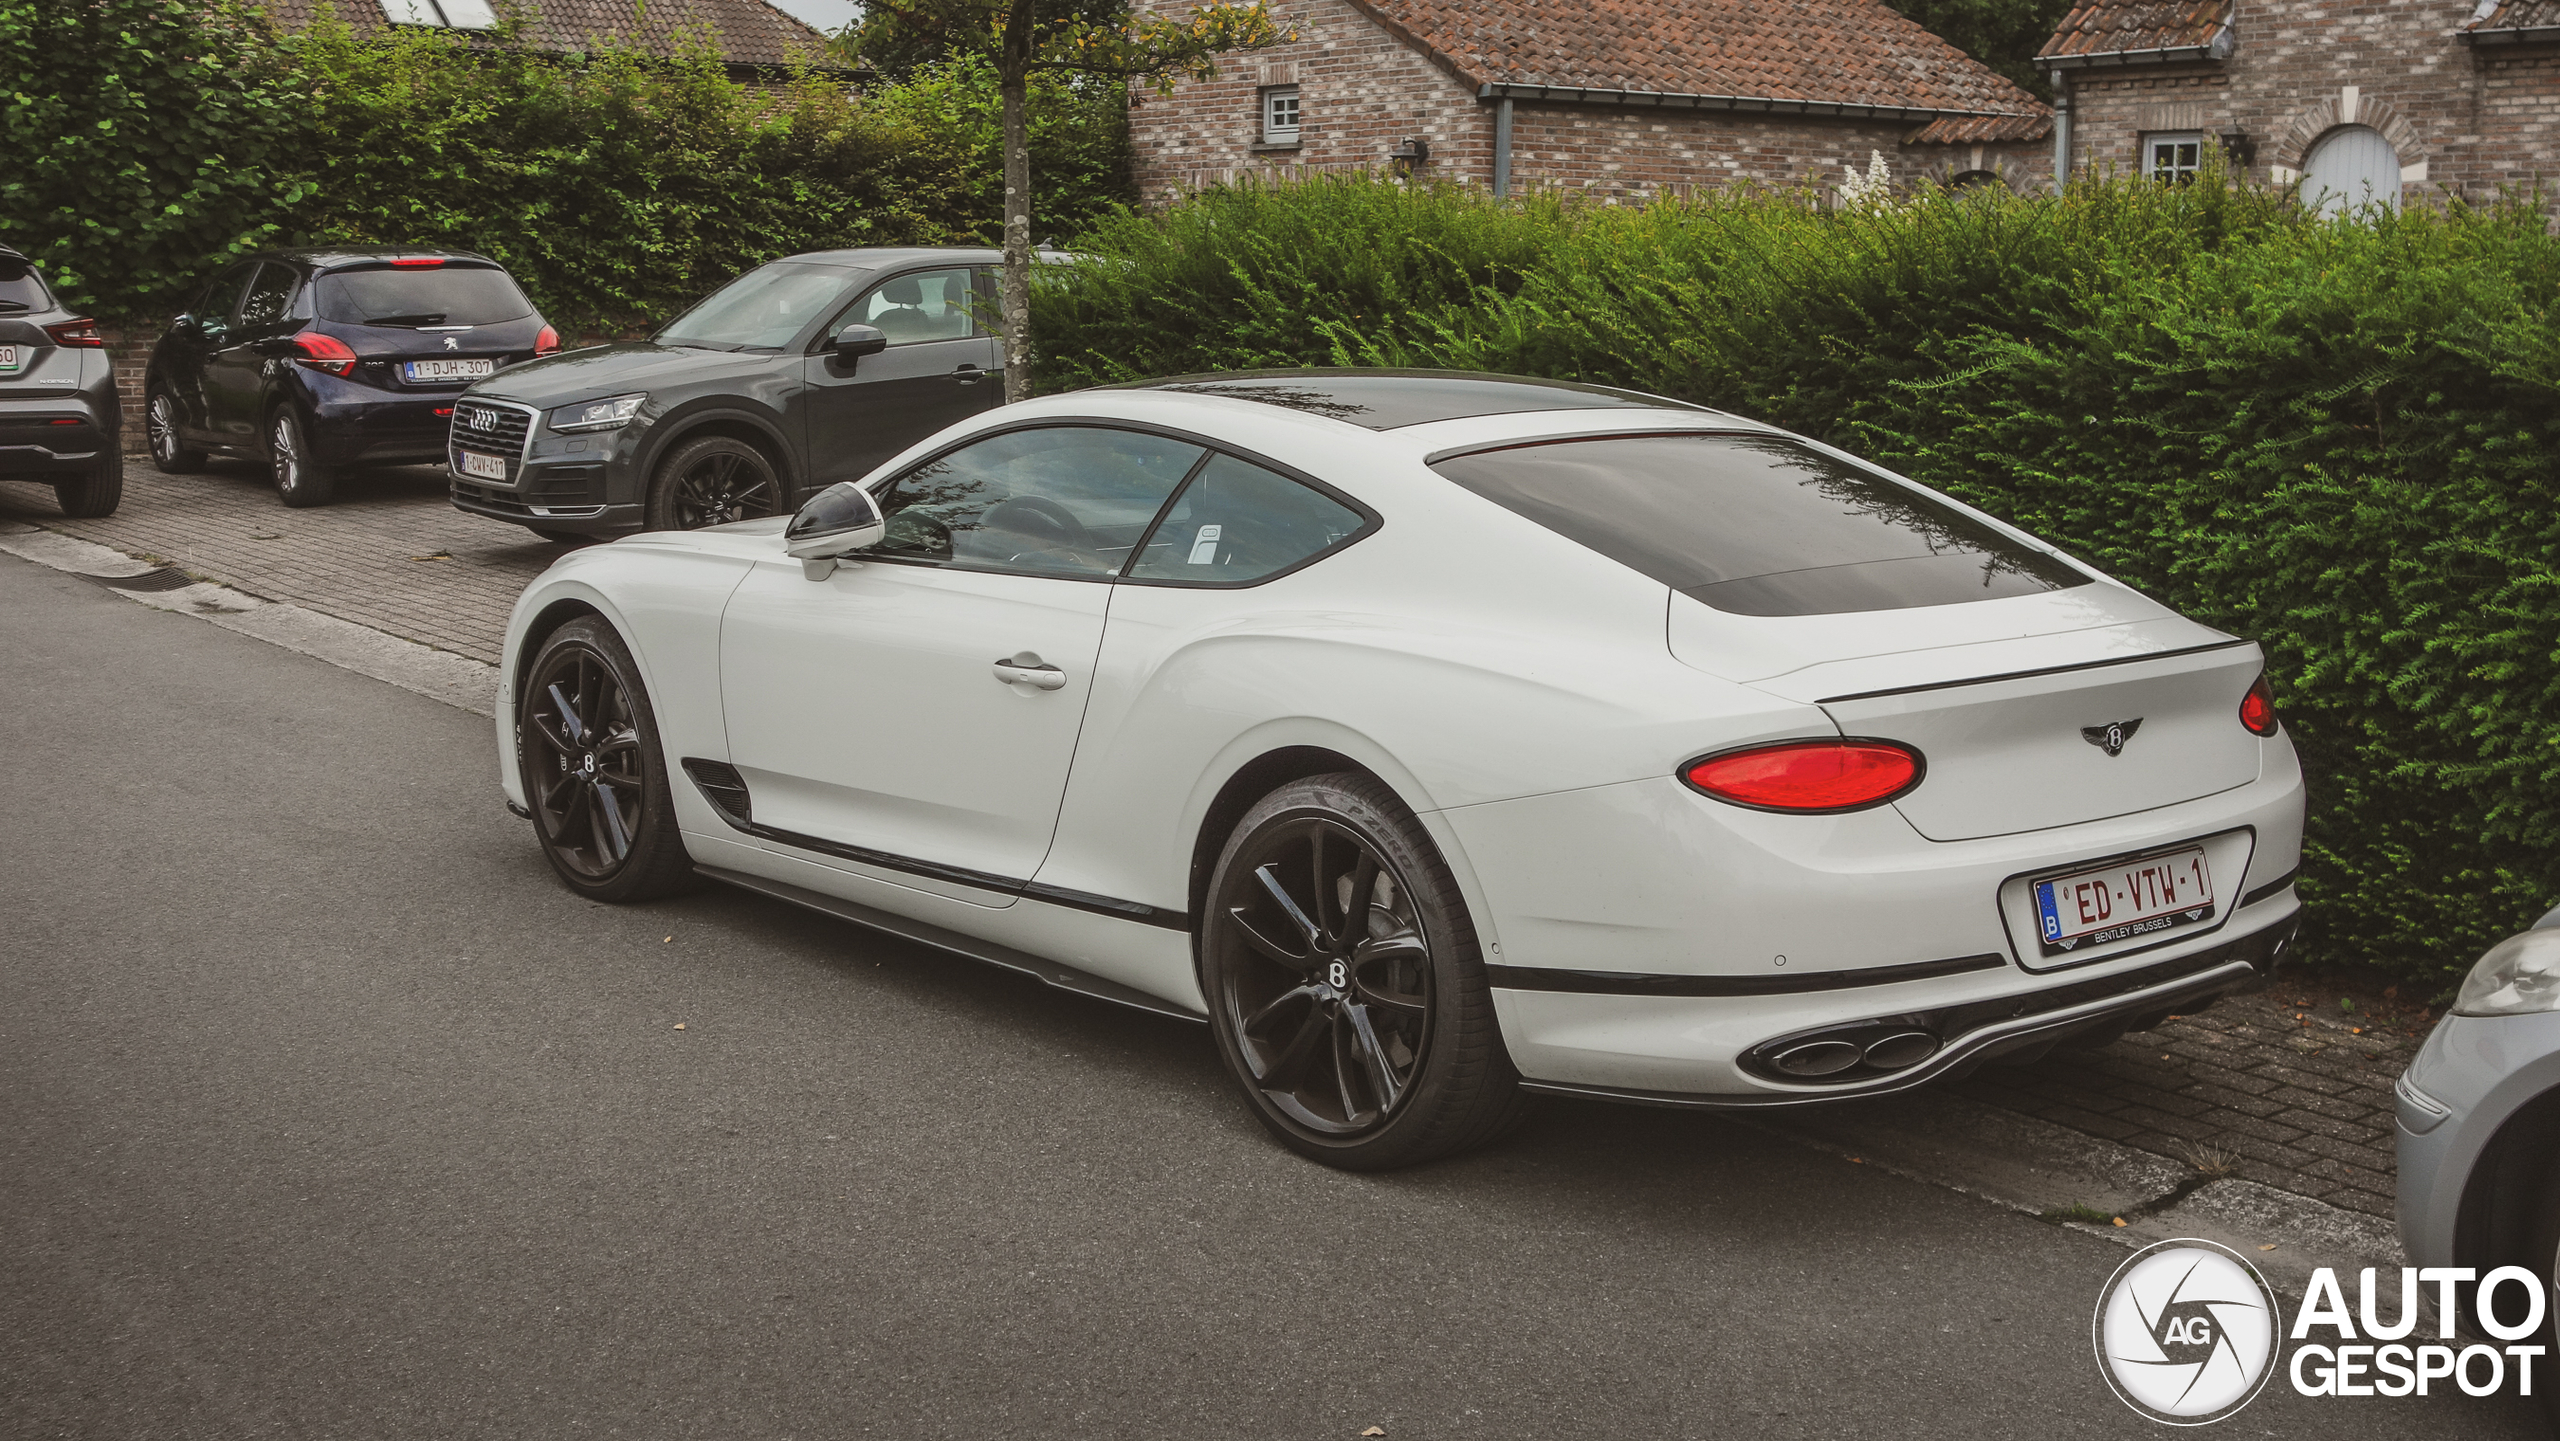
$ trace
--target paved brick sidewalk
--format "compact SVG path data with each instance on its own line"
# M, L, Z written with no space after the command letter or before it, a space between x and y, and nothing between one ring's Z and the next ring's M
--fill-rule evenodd
M516 526L452 509L442 469L430 466L358 471L342 476L334 504L296 511L280 504L262 468L220 460L196 475L165 476L145 461L127 461L124 502L115 515L97 521L62 517L48 487L0 482L0 518L32 523L129 552L149 556L269 599L285 601L492 664L498 660L506 618L522 587L563 551Z
M2284 979L2261 993L2227 998L2207 1011L2119 1041L2093 1056L2051 1058L2030 1067L1987 1067L1956 1086L1953 1093L2143 1150L2208 1173L2230 1174L2376 1217L2393 1214L2392 1082L2417 1046L2416 1031L2374 1028L2336 1011L2336 999ZM0 482L0 518L28 521L133 553L147 554L251 591L494 664L514 596L561 551L516 527L452 510L441 470L418 467L350 474L333 506L291 511L278 504L261 471L225 462L198 476L166 476L138 461L128 465L125 504L116 516L100 521L66 521L44 488Z
M2395 1176L2392 1085L2416 1049L2423 1032L2371 1026L2337 1012L2333 993L2320 1008L2321 994L2281 977L2263 992L2225 998L2199 1015L2177 1018L2151 1032L2129 1035L2093 1056L2051 1057L2030 1067L1986 1067L1957 1086L1974 1099L2147 1151L2212 1174L2230 1174L2384 1219L2393 1217Z

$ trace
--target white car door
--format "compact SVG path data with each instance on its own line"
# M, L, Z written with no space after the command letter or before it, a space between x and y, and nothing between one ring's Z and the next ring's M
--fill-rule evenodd
M1176 439L1127 430L1053 423L980 437L879 487L888 538L819 581L780 557L759 564L731 599L723 619L721 677L732 761L747 783L759 838L784 852L831 865L936 879L987 905L1008 905L1047 853L1075 748L1116 571L1204 450Z

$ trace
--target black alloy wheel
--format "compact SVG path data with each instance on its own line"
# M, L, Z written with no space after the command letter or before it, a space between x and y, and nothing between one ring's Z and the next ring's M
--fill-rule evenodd
M683 444L661 464L649 492L646 520L651 529L690 530L775 514L784 509L783 485L772 463L754 446L730 436L708 436Z
M204 467L207 458L204 452L186 448L180 430L180 413L173 397L164 389L155 386L149 391L145 407L147 435L155 467L165 473L180 474L198 472Z
M301 508L326 504L333 497L335 474L315 459L306 428L298 413L289 407L278 409L269 420L269 452L272 479L282 502L288 507Z
M1517 1079L1502 1049L1471 925L1448 870L1408 809L1374 777L1345 773L1293 782L1258 804L1236 828L1211 884L1201 950L1203 983L1220 1052L1266 1126L1300 1153L1348 1169L1381 1169L1420 1161L1489 1140L1517 1114Z
M606 902L650 899L687 888L691 867L677 831L653 715L628 649L610 626L594 616L563 626L541 645L518 703L518 753L521 779L545 855L564 881L581 893Z

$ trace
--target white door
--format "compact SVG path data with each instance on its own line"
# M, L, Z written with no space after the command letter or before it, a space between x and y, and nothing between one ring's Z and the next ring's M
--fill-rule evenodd
M2376 129L2352 125L2331 132L2316 143L2307 160L2301 195L2306 203L2327 214L2354 213L2376 204L2396 211L2401 195L2400 161L2393 147Z
M1001 905L1033 875L1050 845L1086 702L1115 572L1202 450L1168 438L1091 427L1050 426L1011 430L957 449L885 484L879 493L890 531L883 544L822 580L808 580L799 563L777 558L759 564L733 596L723 616L721 676L732 763L745 776L757 832L768 844L822 863L901 871L987 890L979 899Z

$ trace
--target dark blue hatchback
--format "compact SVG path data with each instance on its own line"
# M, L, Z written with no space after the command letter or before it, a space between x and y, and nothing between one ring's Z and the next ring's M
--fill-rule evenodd
M352 466L441 460L455 396L501 368L558 350L558 338L501 265L459 250L311 249L268 253L235 263L208 284L155 345L146 380L146 416L154 462L165 472L191 472L217 452L265 462L285 505L306 507L330 500L338 475Z

